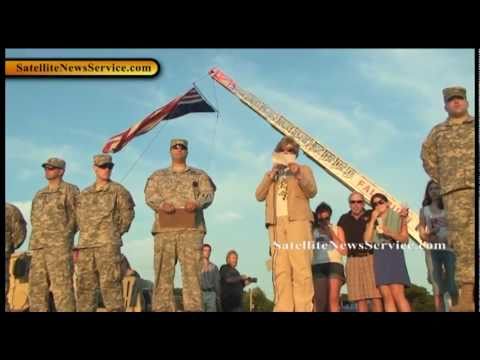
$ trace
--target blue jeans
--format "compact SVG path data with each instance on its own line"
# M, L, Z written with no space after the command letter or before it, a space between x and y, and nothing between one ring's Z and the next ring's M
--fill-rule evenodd
M216 301L217 297L216 296L216 292L212 291L203 291L203 299L204 311L207 312L217 312L217 306Z
M457 289L455 281L455 255L452 251L442 250L431 250L431 278L434 294L442 294L449 293L451 297L457 294Z

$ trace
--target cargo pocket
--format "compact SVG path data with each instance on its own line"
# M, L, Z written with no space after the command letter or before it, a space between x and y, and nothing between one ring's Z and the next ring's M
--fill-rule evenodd
M113 287L118 286L118 283L122 280L121 273L121 257L119 251L111 251L101 255L105 256L103 268L103 280L105 287L109 288Z

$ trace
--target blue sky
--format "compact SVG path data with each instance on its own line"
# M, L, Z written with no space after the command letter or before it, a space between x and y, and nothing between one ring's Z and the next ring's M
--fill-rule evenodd
M172 137L184 137L190 141L189 164L207 171L218 187L215 202L205 212L208 232L205 241L213 245L212 260L220 267L228 250L235 249L239 252L239 272L258 277L260 287L272 298L271 275L264 266L268 256L268 240L264 225L264 203L258 203L254 197L255 188L270 164L271 152L281 136L262 119L206 75L211 67L218 66L237 81L240 86L253 93L400 200L407 202L418 212L428 178L423 170L420 158L421 144L433 125L445 119L441 89L451 85L464 85L471 100L474 95L474 49L150 49L6 49L6 57L130 57L155 58L163 66L161 75L152 79L6 79L6 201L16 203L28 219L33 195L46 184L40 164L53 155L67 160L65 180L84 188L94 181L91 160L109 137L127 128L176 96L186 92L194 81L210 102L219 109L220 114L193 114L159 125L151 132L134 140L114 156L113 180L122 180L153 138L158 136L122 183L130 190L136 203L136 216L129 233L125 236L123 251L143 277L153 280L153 240L150 231L154 213L145 205L143 192L146 180L152 172L169 164L168 145ZM318 193L311 203L313 209L321 201L327 201L334 210L333 221L348 210L348 190L302 154L298 160L312 167L317 182ZM423 250L406 251L408 271L413 282L431 290L427 282ZM175 282L178 287L181 279L179 268ZM472 99L469 113L476 113Z

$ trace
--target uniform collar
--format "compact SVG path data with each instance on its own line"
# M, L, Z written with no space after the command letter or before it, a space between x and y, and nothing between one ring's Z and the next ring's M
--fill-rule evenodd
M39 192L43 193L48 193L61 192L64 190L65 186L65 184L63 180L59 183L58 187L50 189L48 185Z
M459 124L466 124L470 123L474 121L474 118L470 115L469 115ZM450 126L460 125L452 122L450 117L448 117L446 121L446 124Z
M186 167L184 171L180 172L175 171L173 170L173 166L171 166L168 168L169 172L174 173L185 173L191 170L191 169L187 164Z
M111 180L105 185L104 185L97 190L96 186L96 182L95 182L88 188L88 192L93 192L108 191L112 183L112 180Z

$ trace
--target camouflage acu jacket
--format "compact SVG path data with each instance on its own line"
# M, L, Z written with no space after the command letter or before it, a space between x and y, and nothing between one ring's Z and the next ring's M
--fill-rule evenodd
M23 216L18 208L12 204L6 202L5 207L5 254L9 254L22 245L25 240L26 236L26 222Z
M134 208L135 204L131 195L122 185L111 180L107 185L97 189L95 184L83 189L79 196L77 210L77 220L80 234L78 246L80 248L97 247L107 245L112 245L123 246L121 236L128 231L135 215Z
M152 235L158 232L171 231L176 229L161 228L158 223L158 213L163 202L168 202L173 204L177 208L184 208L186 201L195 201L200 205L196 212L195 230L206 231L206 227L203 212L213 201L216 188L213 182L205 171L188 166L184 172L175 172L170 168L161 169L153 173L148 179L145 188L145 197L147 205L155 211L155 219L152 230Z
M474 174L475 164L474 158L475 146L475 126L473 117L468 117L462 124L453 124L449 119L435 126L428 135L422 146L421 156L425 170L431 178L438 182L440 186L442 195L456 190L469 188L473 189L475 185L475 178Z
M32 202L31 219L32 231L29 246L30 250L34 250L54 246L61 246L72 247L74 236L77 230L75 215L76 204L79 191L78 187L72 184L62 181L57 189L49 189L48 186L37 192Z

